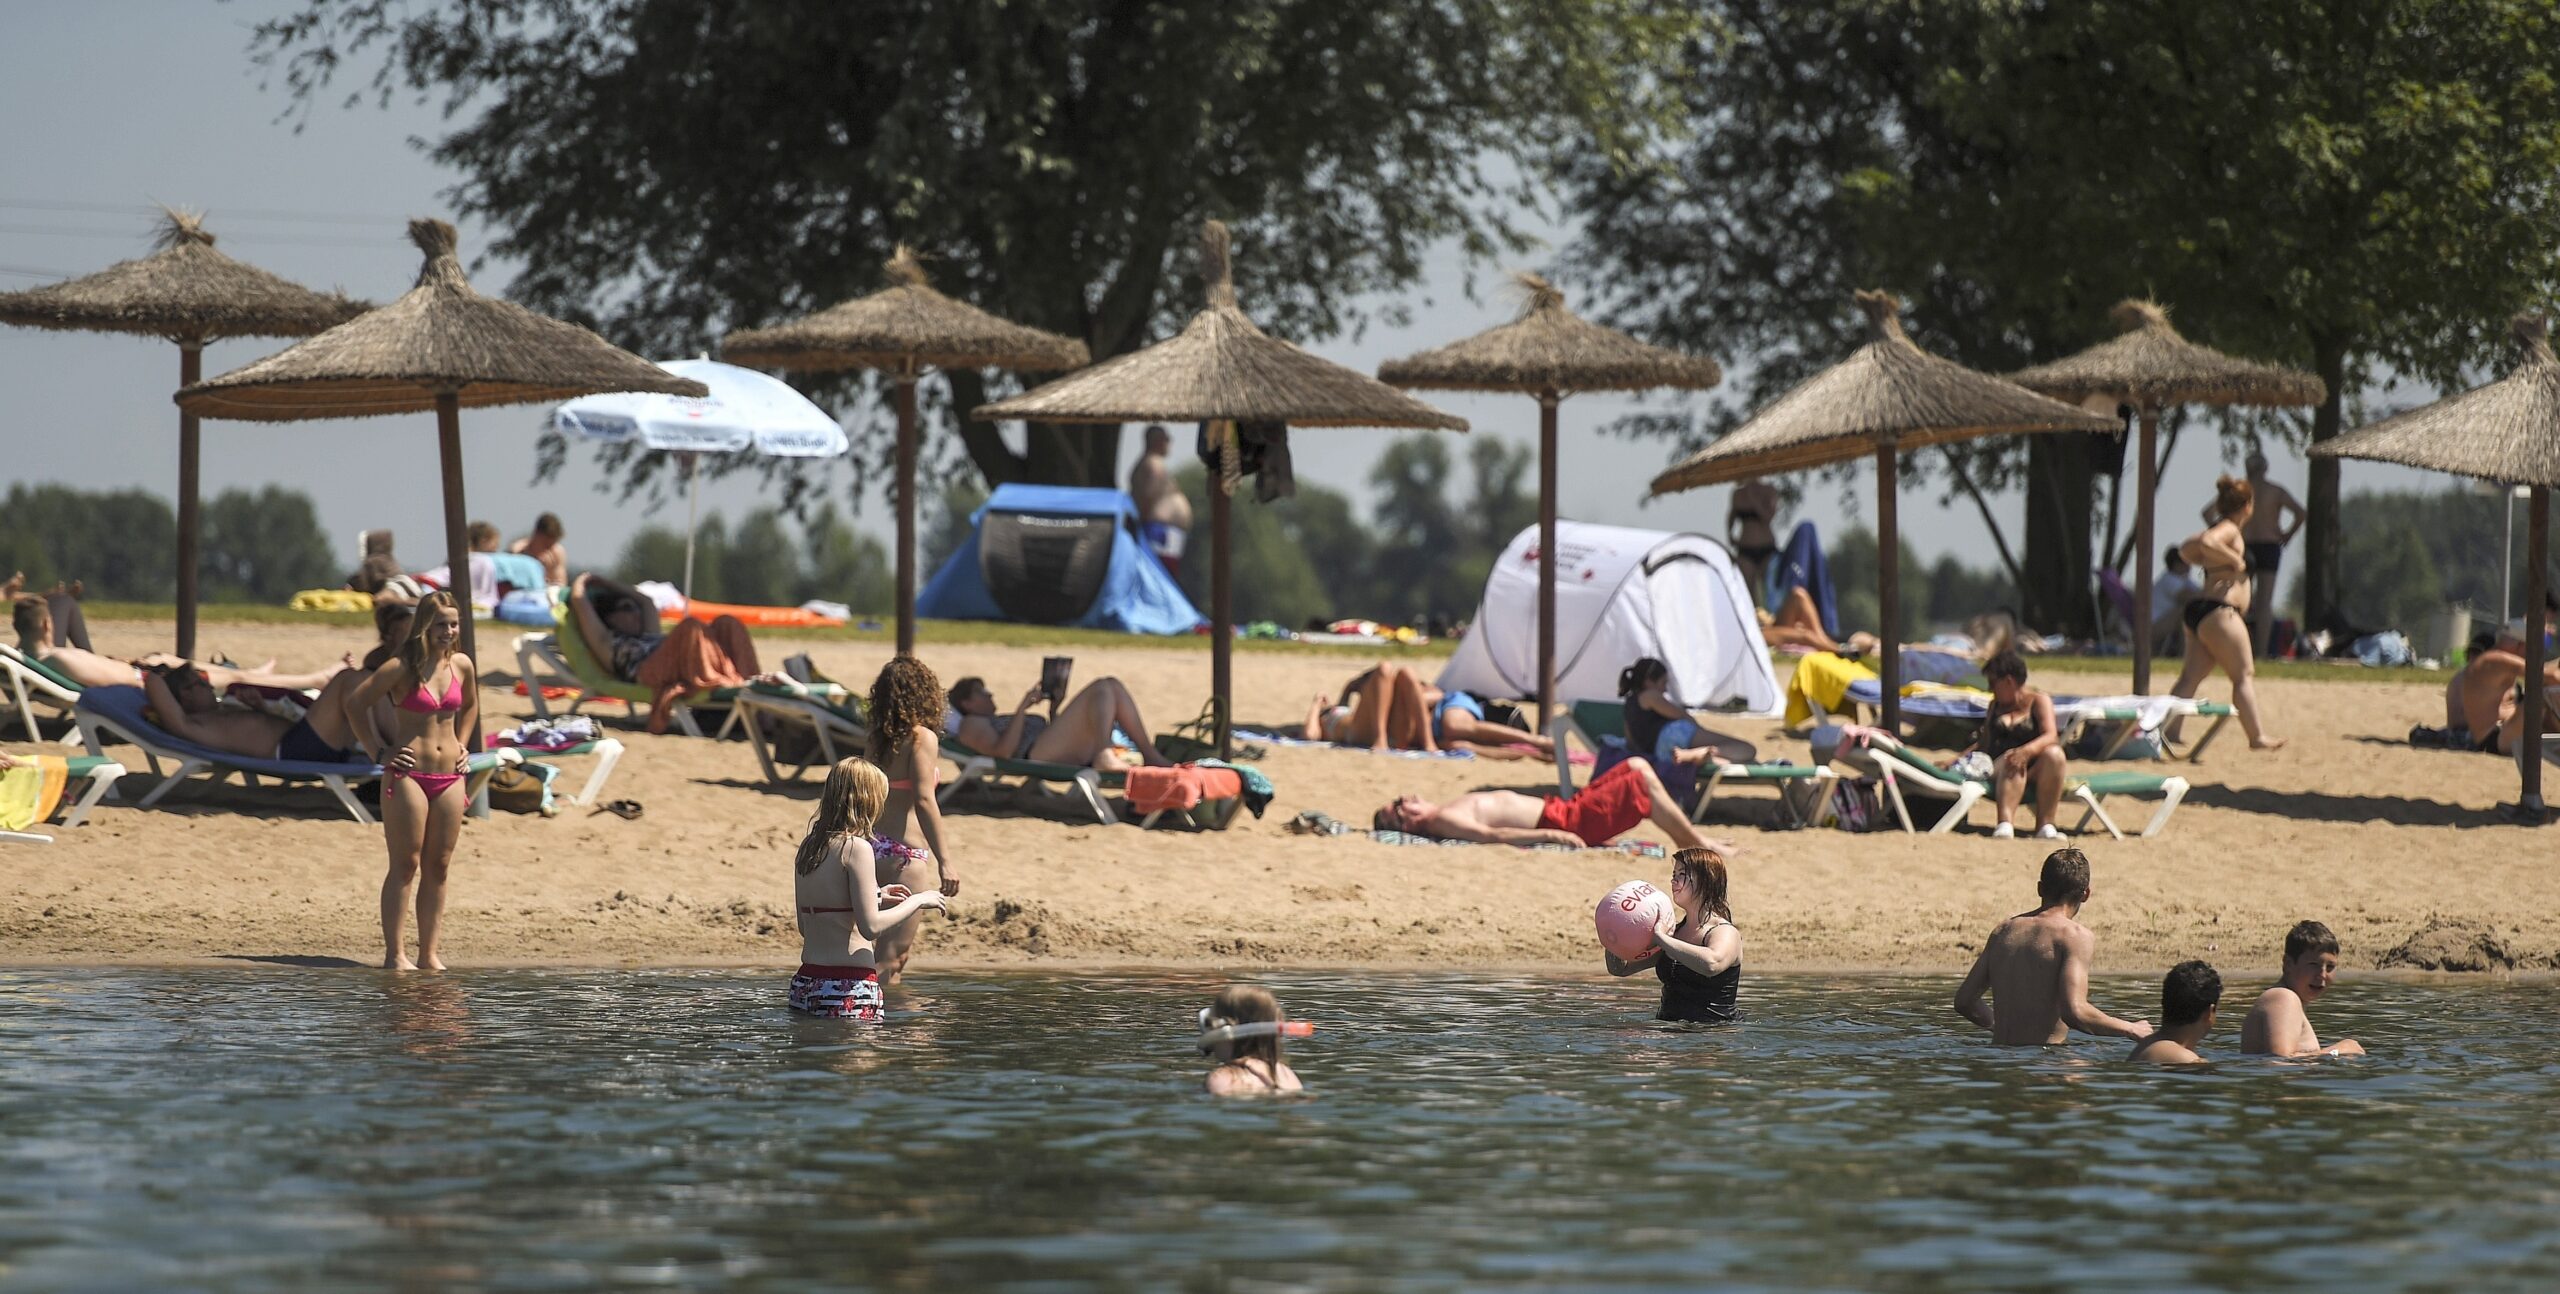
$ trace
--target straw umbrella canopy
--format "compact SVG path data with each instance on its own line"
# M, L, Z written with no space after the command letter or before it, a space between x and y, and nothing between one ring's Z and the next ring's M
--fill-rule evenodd
M2011 374L2011 381L2073 404L2101 397L2139 410L2133 691L2148 694L2151 668L2151 602L2157 472L2156 444L2159 413L2164 407L2187 404L2293 407L2318 405L2326 396L2325 382L2310 373L2237 358L2187 340L2171 325L2166 308L2152 300L2126 299L2110 313L2122 332L2119 336L2062 359Z
M1855 299L1868 318L1873 339L1846 359L1805 381L1707 448L1656 477L1650 491L1655 495L1762 474L1822 466L1873 454L1877 475L1883 724L1899 727L1897 455L1900 450L2006 433L2110 430L2113 422L1931 354L1909 340L1898 318L1899 302L1883 291L1860 291Z
M902 244L885 267L891 285L879 291L773 327L735 332L723 340L723 356L742 365L806 372L877 369L893 383L897 423L896 462L897 537L896 541L897 653L912 654L915 634L915 463L918 444L914 386L923 367L1005 368L1047 372L1081 367L1090 360L1086 345L1072 338L1009 322L932 289L919 259Z
M1208 303L1175 337L974 412L977 418L1089 423L1208 422L1217 463L1211 487L1213 697L1220 754L1230 753L1232 621L1230 566L1231 495L1238 477L1236 424L1248 422L1333 427L1421 428L1466 431L1469 424L1368 376L1326 361L1261 331L1239 307L1232 280L1229 230L1214 219L1204 224L1201 258Z
M2528 696L2538 695L2546 661L2539 621L2548 593L2551 492L2560 485L2560 362L2550 344L2547 318L2519 315L2511 325L2522 352L2515 368L2501 380L2380 421L2311 448L2312 455L2386 462L2529 487L2526 673ZM2517 754L2522 778L2518 814L2539 825L2545 818L2541 786L2542 704L2526 704Z
M180 386L200 380L202 348L211 341L243 336L307 336L360 314L368 305L339 295L315 292L220 252L198 213L164 209L151 255L118 263L92 275L29 290L0 294L0 322L53 330L128 333L165 338L181 348ZM179 421L179 481L177 495L177 654L191 657L195 648L200 497L199 425L195 414L181 410Z
M409 235L425 256L415 287L397 300L264 359L178 392L180 408L201 416L248 421L291 421L433 411L437 414L450 577L457 588L467 587L466 515L459 423L460 408L554 402L594 392L621 391L705 396L708 389L614 346L585 329L473 291L458 260L455 228L444 221L422 219L409 222ZM472 652L474 615L463 614L463 650Z
M1404 388L1527 393L1538 399L1540 410L1539 676L1537 697L1542 731L1550 718L1554 698L1558 406L1564 395L1582 391L1698 390L1716 386L1723 374L1714 361L1647 345L1624 333L1584 320L1566 306L1562 293L1541 276L1523 273L1514 276L1527 298L1517 319L1451 344L1386 363L1378 370L1381 380Z

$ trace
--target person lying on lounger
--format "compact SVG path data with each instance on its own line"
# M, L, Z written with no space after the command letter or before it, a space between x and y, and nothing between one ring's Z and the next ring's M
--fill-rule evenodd
M1421 681L1417 674L1404 666L1382 662L1345 685L1340 705L1322 694L1314 698L1303 727L1304 739L1386 751L1391 749L1428 751L1461 750L1496 758L1521 758L1526 745L1542 756L1552 757L1552 741L1543 735L1488 720L1483 701L1467 691L1445 691Z
M144 669L186 666L206 676L216 690L225 690L237 683L291 690L321 688L354 663L351 654L327 669L297 673L276 671L272 659L254 670L192 662L164 653L153 653L128 661L55 642L53 615L46 598L27 596L19 598L13 608L13 623L21 653L36 660L83 687L138 685Z
M634 589L594 574L578 575L568 600L588 647L619 680L650 688L654 694L648 729L663 734L672 722L675 701L688 693L713 687L737 685L761 676L756 650L745 624L730 614L707 622L685 617L664 631L656 604Z
M1644 657L1621 672L1619 683L1625 735L1632 754L1652 759L1658 766L1677 764L1718 766L1752 760L1757 751L1742 739L1702 727L1689 712L1670 697L1668 664L1657 657Z
M1015 714L999 714L992 692L980 677L962 677L947 694L955 715L945 721L949 736L972 750L997 757L1087 767L1110 773L1138 766L1163 766L1172 763L1156 749L1145 723L1127 689L1115 678L1104 678L1089 684L1063 703L1036 685L1024 696ZM1119 753L1115 729L1140 756L1136 765ZM1046 700L1046 716L1032 710Z
M1412 795L1401 796L1375 813L1373 827L1438 839L1528 846L1548 844L1598 848L1649 820L1681 848L1712 848L1730 859L1736 852L1735 845L1703 837L1663 786L1650 762L1632 757L1603 772L1569 798L1542 797L1501 790L1472 791L1439 805Z
M379 762L362 747L350 722L347 704L366 677L361 671L344 670L333 676L300 720L289 721L260 710L224 707L202 672L180 663L145 668L143 685L152 721L166 733L197 745L250 758L321 764L370 764Z

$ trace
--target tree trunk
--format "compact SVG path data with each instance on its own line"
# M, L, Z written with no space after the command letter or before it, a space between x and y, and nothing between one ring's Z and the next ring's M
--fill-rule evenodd
M1012 482L1105 487L1114 486L1121 429L1118 425L1031 424L1026 431L1026 452L1016 453L1007 445L996 423L969 419L966 412L988 401L984 376L973 369L947 372L963 447L990 488Z
M2340 509L2340 461L2334 458L2311 457L2305 499L2303 607L2301 629L2313 630L2333 620L2339 593ZM2312 338L2315 371L2327 386L2327 396L2315 411L2311 438L2314 445L2337 438L2343 431L2343 389L2346 379L2346 339L2337 336L2315 334ZM2282 590L2273 593L2280 608Z
M2092 526L2097 512L2087 433L2051 433L2029 435L2022 615L2028 625L2040 631L2064 633L2074 637L2096 636L2095 602L2092 593Z

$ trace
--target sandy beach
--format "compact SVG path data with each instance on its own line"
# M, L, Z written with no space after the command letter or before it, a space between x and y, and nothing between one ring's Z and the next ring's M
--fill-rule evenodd
M1437 798L1479 788L1552 789L1552 770L1537 762L1386 758L1329 749L1275 748L1259 763L1279 789L1269 815L1215 834L1081 823L1063 799L998 794L955 799L947 821L965 886L949 920L930 918L916 968L1073 964L1596 968L1590 906L1621 879L1667 877L1667 863L1618 854L1382 846L1365 839L1292 837L1282 825L1307 808L1357 823L1397 791ZM2440 686L2376 681L2352 672L2336 681L2261 681L2284 751L2253 754L2228 730L2199 765L2178 765L2195 787L2162 839L2078 838L2093 859L2100 970L2142 972L2187 957L2270 967L2286 926L2316 916L2339 931L2349 968L2412 963L2386 956L2418 936L2415 963L2531 970L2560 966L2560 879L2551 836L2503 824L2495 807L2516 791L2511 763L2405 745L2410 724L2440 721ZM470 824L456 862L445 951L454 965L782 965L795 959L788 858L814 802L815 785L766 786L746 742L650 736L633 725L608 797L642 802L636 822L572 808L556 819L502 814ZM321 791L189 786L149 811L129 807L150 783L137 755L129 792L51 846L0 846L0 962L98 963L233 960L361 964L376 957L380 835L347 819ZM2030 904L2043 845L1971 833L1950 837L1767 831L1775 799L1747 789L1719 799L1719 829L1744 843L1732 891L1753 966L1941 971L1966 964L1985 929ZM1196 713L1207 688L1206 651L1131 645L1076 649L1076 680L1121 677L1159 732ZM1239 654L1240 719L1294 724L1315 692L1336 690L1367 658L1343 655ZM311 667L361 645L359 630L213 620L204 640L233 658ZM928 646L924 657L945 681L978 673L1008 700L1037 678L1039 647ZM495 727L531 711L513 692L507 632L484 625L485 709ZM885 646L775 639L775 656L806 649L832 677L867 681L887 655ZM167 636L148 622L94 622L99 650L139 653ZM1802 740L1756 719L1733 727L1775 757L1806 758ZM2123 679L2039 674L2037 683L2066 691L2122 690ZM587 761L571 758L562 789L575 790Z

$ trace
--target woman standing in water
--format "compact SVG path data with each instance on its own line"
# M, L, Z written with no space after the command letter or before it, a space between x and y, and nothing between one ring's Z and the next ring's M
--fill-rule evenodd
M789 1004L795 1012L878 1023L885 1013L876 946L900 930L922 909L944 907L944 895L935 891L912 893L905 885L881 883L871 833L887 795L888 780L879 768L858 757L848 757L834 765L795 859L795 888L799 929L803 938L802 963L789 984Z
M1687 848L1674 855L1671 894L1679 913L1677 919L1666 917L1656 932L1657 950L1628 962L1604 952L1608 972L1623 978L1651 967L1662 984L1659 1020L1716 1023L1733 1020L1737 1012L1742 940L1727 903L1728 871L1723 857L1713 848Z
M369 755L386 769L381 782L381 816L390 864L380 893L385 968L444 970L438 947L447 876L469 799L462 786L467 770L469 737L476 728L478 678L473 660L455 650L460 634L460 614L451 593L437 590L420 601L395 656L382 664L346 702L347 716ZM414 891L420 951L414 963L403 954L402 920ZM389 697L394 731L386 741L376 721L375 703Z
M2253 492L2246 482L2225 475L2217 480L2215 510L2221 519L2181 545L2179 551L2199 572L2204 584L2182 607L2186 651L2181 675L2170 694L2191 699L2208 673L2218 665L2232 681L2231 704L2253 749L2274 750L2285 744L2283 739L2266 736L2254 686L2254 664L2247 618L2252 598L2251 568L2243 533L2253 513ZM2166 736L2175 742L2180 725L2173 721Z
M944 899L958 896L961 884L945 841L937 794L940 766L939 742L945 706L942 688L932 670L913 657L895 657L880 670L869 694L867 714L871 725L866 754L887 778L886 795L872 839L882 874L911 891L937 890ZM880 961L890 981L895 983L912 948L916 931L909 926L880 947Z

